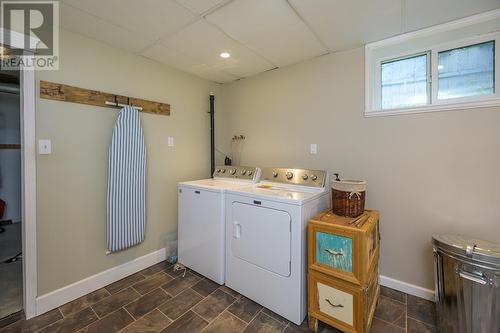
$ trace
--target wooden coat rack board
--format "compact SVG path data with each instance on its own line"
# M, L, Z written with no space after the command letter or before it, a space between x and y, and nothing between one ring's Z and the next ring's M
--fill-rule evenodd
M116 104L131 105L137 107L142 108L141 112L143 112L166 116L170 115L170 105L168 104L145 100L137 98L118 95L61 84L45 81L40 81L40 98L61 101L77 103L98 106L116 108L122 108ZM106 102L110 103L113 105L106 104Z
M21 149L21 145L19 144L0 144L0 150L15 149Z

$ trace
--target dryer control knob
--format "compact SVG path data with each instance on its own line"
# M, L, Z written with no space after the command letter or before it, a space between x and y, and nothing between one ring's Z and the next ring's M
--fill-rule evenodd
M216 169L216 173L220 173L221 170L220 169Z
M248 169L247 175L250 176L253 174L253 171L249 170Z
M303 180L307 180L309 178L307 174L304 174L302 177Z
M248 172L246 170L242 170L241 173L241 175L244 175Z
M286 178L289 180L293 178L293 173L289 171L289 172L286 173Z
M224 173L226 172L226 169L222 169L221 172Z
M276 177L278 176L278 172L277 171L273 171L273 177L277 178Z
M233 176L236 172L236 169L231 169L230 172Z
M313 180L313 181L317 180L317 176L313 174L311 176L311 180Z

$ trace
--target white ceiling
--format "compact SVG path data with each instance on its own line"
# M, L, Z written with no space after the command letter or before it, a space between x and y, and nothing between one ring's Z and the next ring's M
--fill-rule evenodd
M493 9L500 8L500 0L290 0L68 0L61 0L61 24L63 28L132 52L212 81L223 83L254 75L275 68L295 63L328 53L351 49L373 41ZM218 56L223 50L231 54L230 59L223 59Z

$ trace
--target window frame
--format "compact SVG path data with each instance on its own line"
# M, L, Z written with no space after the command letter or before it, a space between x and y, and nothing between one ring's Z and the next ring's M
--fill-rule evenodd
M500 77L498 52L499 52L498 46L500 41L500 33L490 33L492 34L487 34L477 37L468 38L441 44L432 49L432 56L431 60L432 78L434 78L432 86L432 105L443 105L481 101L500 99ZM439 82L438 63L439 59L438 56L440 52L447 51L454 49L467 47L485 43L490 41L494 41L494 93L486 95L469 96L446 99L439 100L438 97Z
M409 54L405 52L404 54L400 54L396 57L391 56L382 58L377 62L376 73L376 82L378 83L375 87L375 103L380 106L380 111L382 112L398 110L403 109L409 109L425 107L431 105L432 98L431 93L431 79L432 71L430 70L431 62L431 54L430 50L424 50L419 52L413 52ZM423 105L405 108L399 108L383 109L382 106L382 77L381 79L382 66L384 63L388 63L412 58L416 57L426 55L426 76L427 80L426 87L427 97L427 101L425 105Z
M496 10L476 15L463 19L405 34L377 42L366 44L365 49L365 104L364 117L399 115L429 112L472 109L496 106L500 106L500 31L490 32L465 38L451 40L445 43L433 44L380 58L375 59L372 54L375 50L388 46L392 46L411 41L418 38L431 36L436 33L446 32L494 19L500 19L500 10ZM489 41L494 41L494 93L488 95L470 96L438 100L438 53L447 50L480 44ZM428 53L427 81L428 104L420 106L404 108L382 109L381 102L381 67L382 63L413 57Z

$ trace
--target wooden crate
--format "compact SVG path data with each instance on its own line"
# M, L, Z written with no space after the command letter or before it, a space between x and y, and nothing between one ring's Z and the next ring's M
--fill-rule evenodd
M314 270L309 270L308 278L309 300L309 311L308 309L309 328L315 332L318 330L318 321L322 321L336 328L349 333L368 333L371 325L380 291L378 273L378 266L372 273L371 279L367 285L362 287L358 286L335 277L329 276Z
M366 210L364 214L355 221L356 219L337 216L330 211L321 213L310 220L308 226L308 259L309 269L339 278L359 286L363 286L368 283L372 271L378 266L380 237L379 232L379 212L374 210Z

